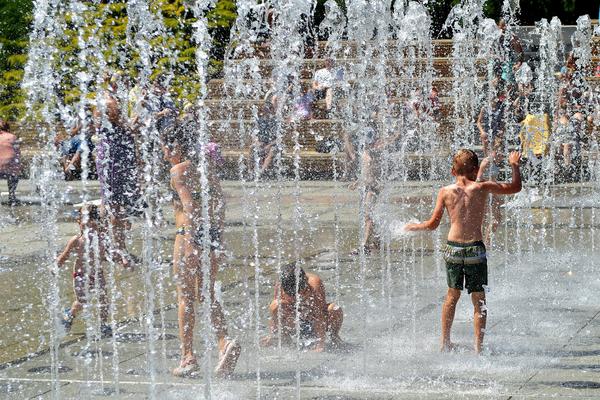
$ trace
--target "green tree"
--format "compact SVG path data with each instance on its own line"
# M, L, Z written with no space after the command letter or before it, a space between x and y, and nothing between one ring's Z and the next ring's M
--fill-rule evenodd
M67 104L78 99L81 94L76 82L76 74L81 67L80 52L78 40L79 30L83 29L83 36L86 41L93 35L97 37L109 70L118 72L134 81L139 72L139 55L127 44L128 13L126 1L84 1L87 9L83 16L83 24L79 24L74 16L65 14L65 34L57 45L62 55L56 69L61 75L60 95ZM174 75L173 86L174 95L181 99L193 100L197 94L200 83L195 73L195 46L192 42L194 16L185 5L185 0L150 0L150 11L162 20L166 33L151 40L154 57L152 61L155 73L151 78L164 71L172 71ZM32 18L33 0L0 0L0 117L14 119L21 117L24 112L24 94L20 88L23 75L23 68L27 59L28 35ZM236 17L235 0L219 0L208 13L209 30L213 38L211 58L212 73L218 74L225 48L229 40L229 31ZM97 21L101 23L98 28Z
M108 71L113 71L129 78L133 83L140 72L141 64L140 54L128 42L128 28L129 16L126 2L99 3L88 1L86 5L88 10L83 16L83 23L78 25L75 18L67 15L65 36L61 44L61 51L64 55L60 70L64 71L63 80L64 100L68 103L77 99L81 94L73 79L81 67L78 44L79 31L84 30L83 38L87 41L92 34L99 40L98 45L103 51L103 58ZM171 71L175 74L174 89L177 95L189 96L197 85L190 71L193 67L194 47L191 41L191 26L194 21L184 7L183 0L155 0L150 3L150 12L164 24L165 34L150 38L151 65L154 71L152 78L165 71ZM136 35L134 27L130 35ZM100 27L95 21L100 21Z
M532 25L543 18L550 20L553 16L558 16L563 24L574 25L577 19L580 15L588 14L592 19L598 17L598 8L599 4L597 1L585 0L519 0L521 12L519 16L519 20L522 25ZM485 7L486 16L497 19L501 16L503 0L487 0Z
M27 59L26 50L28 42L28 33L31 20L32 0L0 0L0 117L7 119L14 119L23 113L24 107L24 98L20 86L23 75L23 68Z

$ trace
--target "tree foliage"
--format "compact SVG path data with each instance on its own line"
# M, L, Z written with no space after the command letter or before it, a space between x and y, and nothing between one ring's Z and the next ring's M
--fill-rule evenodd
M590 0L519 0L521 12L518 20L523 25L532 25L543 18L549 19L555 16L559 17L562 23L568 25L574 25L578 17L587 13L592 18L598 18L598 10L599 2ZM485 12L488 17L498 19L501 15L503 0L487 0L485 6Z
M26 52L28 41L28 28L31 21L32 0L0 0L0 117L13 119L22 114L24 107L24 99L20 89L20 84L23 77L23 68L27 59Z
M91 46L90 36L94 35L99 41L92 50L93 56L104 59L107 71L116 72L134 82L141 70L140 55L132 44L135 31L128 30L129 19L127 1L117 0L111 2L83 1L87 9L80 16L84 22L67 13L64 17L65 31L57 44L61 55L55 68L61 79L59 95L66 104L80 99L81 90L76 81L77 74L82 68L80 34L87 46ZM152 57L150 61L154 72L151 79L164 72L172 73L174 94L180 99L193 100L198 93L200 83L195 72L195 46L192 41L193 25L196 20L189 9L184 5L185 0L149 0L150 12L164 25L165 33L150 39ZM32 11L32 0L0 0L2 7L0 17L0 72L0 117L15 119L24 114L24 95L20 88L24 66L27 60L28 32L30 28ZM218 69L218 58L224 53L222 49L228 41L230 28L236 17L235 0L219 0L207 15L209 30L213 38L211 64Z

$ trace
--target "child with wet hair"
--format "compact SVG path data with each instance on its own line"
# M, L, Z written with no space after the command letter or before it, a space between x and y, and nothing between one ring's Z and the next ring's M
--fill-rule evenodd
M301 268L296 269L296 265L290 264L283 267L278 282L275 287L274 299L269 308L271 317L270 322L270 335L262 338L261 345L265 347L274 345L277 341L280 317L282 342L291 343L296 333L296 301L298 301L299 321L300 330L299 335L301 340L310 342L315 352L322 352L325 348L327 334L329 334L333 346L337 347L343 344L339 334L343 320L343 313L341 308L335 304L326 302L324 285L320 277L313 273L307 273Z
M217 144L213 142L200 144L193 128L194 121L187 118L188 122L171 131L161 133L163 157L170 165L170 180L176 229L173 250L173 261L174 277L177 287L179 334L181 342L181 359L179 365L171 371L175 377L193 377L199 373L200 365L194 351L194 327L196 323L195 304L210 301L210 317L212 329L216 336L219 352L219 360L215 369L216 376L229 377L233 372L242 349L236 338L229 337L224 311L214 289L218 270L223 255L222 246L225 213L224 198L217 171L223 160ZM205 299L202 281L208 277L207 284L209 299ZM201 167L203 159L206 163L206 181L203 180ZM203 209L204 205L208 206L206 220ZM204 252L208 252L205 262Z
M488 194L509 195L521 191L521 179L519 165L521 154L513 151L508 157L512 170L512 181L508 183L501 183L494 181L478 181L479 163L477 155L470 149L460 149L453 158L451 173L456 179L454 183L440 189L432 216L425 222L407 225L405 229L411 231L433 230L439 227L445 208L450 216L450 227L447 244L443 250L447 273L448 292L442 309L442 328L441 351L451 351L454 347L449 337L457 303L465 286L471 296L474 312L475 353L481 353L487 315L484 290L487 285L487 261L486 248L483 242L482 227Z
M76 316L82 311L84 306L88 303L89 297L94 298L97 294L101 323L100 329L102 337L112 336L112 330L108 322L108 300L105 285L104 273L101 264L105 259L104 233L99 206L87 204L80 207L77 221L81 231L71 238L56 261L59 268L63 266L72 254L76 255L72 273L75 298L70 308L64 310L62 321L65 331L69 332Z

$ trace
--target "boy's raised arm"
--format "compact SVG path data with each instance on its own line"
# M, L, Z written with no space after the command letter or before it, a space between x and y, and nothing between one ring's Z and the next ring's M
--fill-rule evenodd
M407 231L435 230L439 226L444 210L444 187L439 192L437 197L436 204L431 217L429 220L418 224L407 224L404 229Z
M485 129L483 124L483 120L484 110L483 107L480 111L479 115L478 113L477 123L476 123L480 133L480 135L486 135Z
M490 157L486 157L481 161L480 165L476 179L477 183L483 181L483 176L485 173L490 164Z
M490 181L483 182L482 185L483 189L491 193L496 194L501 194L506 195L513 194L518 192L522 189L522 185L519 164L521 153L514 151L509 154L508 160L512 168L512 181L509 183L501 183Z

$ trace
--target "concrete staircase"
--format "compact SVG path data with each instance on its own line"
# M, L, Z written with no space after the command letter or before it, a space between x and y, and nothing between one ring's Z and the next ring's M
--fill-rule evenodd
M241 83L253 83L255 87L262 87L264 91L250 95L232 97L230 92L225 88L223 79L213 79L208 84L208 99L206 103L210 120L209 127L212 137L223 146L228 166L225 170L236 172L238 163L241 158L249 160L250 148L240 149L238 136L240 121L248 131L255 125L252 119L252 108L260 109L264 95L269 88L269 79L274 63L270 58L270 49L266 46L258 48L260 75L265 78L260 82L245 81ZM313 119L298 122L293 126L299 136L301 177L306 179L331 178L333 169L333 154L316 152L317 138L321 137L337 139L341 141L346 124L334 112L327 116L324 99L314 103ZM432 51L432 71L428 71L434 76L433 85L437 87L441 95L448 93L452 86L452 40L438 40L433 42ZM390 118L397 119L400 115L401 109L406 100L397 89L412 82L403 75L402 63L407 64L406 60L393 60L388 61L386 69L389 73L386 82L388 101L392 105ZM313 58L304 60L300 68L300 84L303 94L311 87L313 74L319 69L324 67L327 56L326 42L317 42ZM357 43L344 40L340 45L340 52L345 58L334 59L336 67L344 68L359 61L357 57ZM440 132L447 132L451 129L452 101L451 97L441 97L441 115ZM283 140L284 146L283 159L285 167L291 167L295 142L293 132L289 129L284 132ZM428 62L426 59L418 59L410 63L415 69L417 77L425 74ZM222 120L224 109L229 109L234 116L242 115L244 120L229 122ZM343 97L343 93L335 93L334 102L338 108L343 108L347 100ZM431 155L410 154L408 158L417 162ZM344 155L339 153L337 170L341 172ZM389 53L397 52L393 42L386 47ZM484 75L483 62L479 61L479 73L482 79ZM352 87L358 83L349 79L346 83Z
M253 107L260 108L264 93L256 93L246 96L234 96L226 90L223 79L213 79L208 82L208 97L205 102L208 115L208 127L212 140L219 142L222 146L227 163L226 176L236 179L240 159L248 164L250 149L250 142L247 138L242 146L239 135L241 121L247 131L254 126L252 111ZM298 134L301 174L302 179L331 178L333 155L316 151L317 137L332 137L341 139L345 122L336 118L335 113L326 116L324 100L316 102L313 112L313 119L296 123L295 128ZM441 117L437 133L442 141L453 128L453 100L448 94L453 85L452 68L452 40L434 40L432 48L432 67L433 85L439 89L441 104ZM398 61L390 61L388 68L389 73L385 83L389 101L393 104L391 119L398 118L401 106L406 101L397 90L400 85L404 86L410 82L403 74ZM304 92L311 86L314 72L325 65L326 51L326 42L317 42L314 58L304 60L300 69L301 87ZM18 133L22 137L23 143L22 148L23 160L26 167L32 157L40 151L39 141L34 131L23 127ZM260 74L265 81L252 83L267 90L268 80L275 64L271 59L269 46L258 47ZM336 66L343 66L357 61L356 43L346 41L341 43L343 53L346 58L335 60ZM283 136L284 148L283 159L288 171L292 163L294 143L293 132L287 130ZM421 166L440 154L415 154L408 155L408 158ZM600 63L600 37L593 37L592 42L594 67ZM419 75L425 73L426 61L417 59L413 63ZM479 76L483 80L485 60L477 60L476 64ZM591 76L587 80L592 86L600 86L600 78ZM342 106L346 100L338 95L333 101ZM224 110L230 110L234 116L231 122L224 114ZM535 47L526 49L526 54L531 54ZM389 49L394 50L395 43L389 43ZM343 163L343 154L339 154L338 160ZM238 122L237 116L241 113L243 120ZM472 121L466 122L474 125L475 115ZM357 83L349 80L351 86ZM340 163L337 171L341 170Z
M251 115L253 107L260 109L264 93L234 96L225 88L223 79L213 79L208 84L208 98L206 102L208 110L210 135L213 139L221 143L228 163L229 176L235 177L238 169L238 164L241 159L248 160L250 152L249 146L245 148L240 148L239 131L241 121L247 133L255 125ZM305 179L331 177L333 155L316 152L316 137L332 137L341 139L345 123L336 117L334 112L332 116L326 116L324 101L316 102L316 108L313 113L313 119L296 123L295 128L299 133L301 176ZM439 89L441 104L441 117L437 133L443 141L453 129L453 99L448 95L453 83L452 68L452 40L434 40L432 49L433 59L432 65L433 85ZM401 106L406 100L396 91L399 85L410 83L408 79L404 78L398 61L391 60L388 67L389 74L386 81L386 86L390 102L399 107L393 107L390 118L398 118ZM300 69L300 82L303 92L310 88L314 72L325 65L326 51L326 42L318 42L314 58L304 60ZM254 83L256 87L269 88L269 80L274 63L270 58L270 49L265 45L259 49L259 71L264 80L260 82L245 81L241 83ZM336 67L342 67L356 61L356 43L345 41L341 45L346 58L334 60ZM285 148L283 154L284 163L289 167L293 157L294 141L293 132L288 129L284 134L283 140ZM600 64L600 37L593 37L593 66ZM422 165L440 154L415 154L408 156ZM426 60L417 60L413 63L418 71L417 75L425 73ZM230 110L235 119L238 115L242 115L243 121L235 120L231 122L224 120L224 110ZM482 80L485 73L485 60L476 60L478 74ZM600 86L600 78L590 76L587 81L594 86ZM334 95L334 102L342 106L347 99ZM530 45L525 49L528 56L538 50L535 46ZM466 121L474 126L476 117L474 114L472 121ZM343 161L343 154L337 158ZM351 87L356 82L349 81ZM448 156L447 152L441 156ZM394 47L393 43L388 46Z

